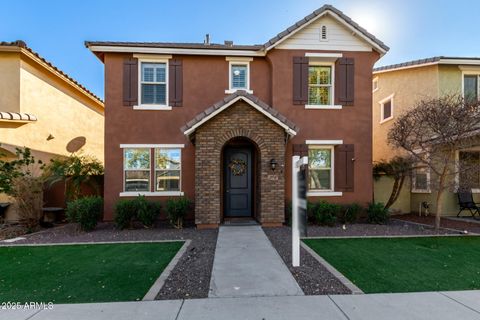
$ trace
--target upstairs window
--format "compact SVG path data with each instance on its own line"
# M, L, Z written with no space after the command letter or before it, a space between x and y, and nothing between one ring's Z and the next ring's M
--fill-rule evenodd
M470 75L464 75L463 83L463 87L464 91L463 90L464 98L467 100L474 101L479 100L480 94L480 80L479 82L480 75L472 75L468 74Z
M250 88L250 63L254 59L250 57L226 57L226 61L229 63L228 76L229 81L227 90L225 90L225 94L229 94L233 93L238 90L243 90L251 94L254 92Z
M379 89L378 82L378 78L374 78L372 82L372 92L374 92L378 90Z
M332 66L328 65L309 65L308 86L308 105L333 105L332 92L333 84L332 77Z
M166 105L167 95L167 63L159 63L141 62L141 105Z
M247 90L247 86L248 66L244 64L232 64L231 67L231 89L242 89Z
M390 96L386 98L379 102L381 110L380 111L380 123L386 122L387 121L393 119L394 103L393 99L395 95L390 95Z

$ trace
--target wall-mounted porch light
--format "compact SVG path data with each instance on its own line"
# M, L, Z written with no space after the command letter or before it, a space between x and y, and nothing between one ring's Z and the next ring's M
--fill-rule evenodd
M277 162L275 159L271 159L270 162L270 166L272 171L275 171L276 168L278 163Z

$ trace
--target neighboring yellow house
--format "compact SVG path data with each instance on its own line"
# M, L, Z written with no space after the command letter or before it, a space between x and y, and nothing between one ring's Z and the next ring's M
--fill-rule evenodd
M33 51L22 41L14 42L0 42L0 153L5 154L7 159L14 159L16 147L29 147L36 158L48 162L52 157L60 155L68 155L74 152L94 156L103 162L104 156L104 105L102 100ZM7 220L13 219L15 209L11 207L7 212ZM0 202L6 201L6 196L0 194Z
M401 150L395 150L387 144L387 135L397 116L414 107L417 102L423 99L437 98L447 94L461 94L480 98L480 58L433 57L428 59L418 60L373 69L373 161L389 160L396 155L402 155ZM425 201L430 204L430 212L434 213L436 194L430 190L430 174L427 168L417 168L413 173L411 179L405 183L404 188L398 200L392 207L395 211L404 213L413 212L418 212L420 204ZM386 202L390 194L393 180L384 176L375 182L374 190L375 194L375 201ZM442 215L456 215L459 210L456 194L452 191L445 194ZM466 153L477 158L480 166L480 144L479 148L457 151L457 159L461 159ZM480 176L478 189L473 189L475 200L480 202ZM457 183L461 183L458 176L456 178Z

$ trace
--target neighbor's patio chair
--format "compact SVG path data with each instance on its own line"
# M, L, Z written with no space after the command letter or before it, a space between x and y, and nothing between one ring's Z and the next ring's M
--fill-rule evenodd
M460 206L460 210L457 215L457 217L459 217L462 211L465 210L469 210L473 218L474 218L477 213L480 217L480 208L477 203L474 202L473 197L471 190L469 191L460 191L457 193L459 206Z

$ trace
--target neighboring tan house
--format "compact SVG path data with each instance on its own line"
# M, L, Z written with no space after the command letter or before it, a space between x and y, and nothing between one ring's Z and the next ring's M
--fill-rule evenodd
M77 82L37 54L22 41L14 42L0 42L0 152L4 159L14 159L16 148L27 147L31 149L34 156L46 163L54 156L66 156L74 152L94 156L103 162L104 156L103 142L104 136L104 106L102 100L93 94ZM7 221L16 218L14 205L7 212ZM0 194L0 202L6 201L6 196Z
M105 219L110 221L114 216L114 204L123 197L134 197L141 194L155 200L184 195L195 202L195 221L198 227L215 227L231 218L254 219L265 226L278 226L284 222L286 202L291 198L291 160L293 153L309 156L310 175L308 196L311 201L325 200L338 203L366 203L372 201L372 99L371 86L373 65L389 48L334 7L326 5L301 20L262 45L237 45L227 40L224 45L210 43L208 35L203 43L86 42L86 46L104 63L105 67Z
M393 156L402 154L402 150L395 150L387 144L387 135L397 116L414 107L416 103L423 99L438 98L444 95L457 94L476 98L480 97L480 58L444 57L435 57L426 59L418 60L375 68L373 74L373 161L390 160ZM427 168L418 167L412 174L412 179L406 183L400 197L392 208L404 212L418 212L420 204L425 201L430 203L430 212L434 211L435 205L436 193L429 189L430 173ZM375 201L387 202L391 189L392 181L386 177L375 182ZM452 191L445 195L442 215L456 215L459 210L457 195ZM465 158L474 159L480 164L480 145L476 148L458 151L457 156L458 162ZM480 176L478 188L473 189L473 193L480 193ZM460 177L456 177L457 184L461 184ZM476 194L475 199L480 202L480 195Z

